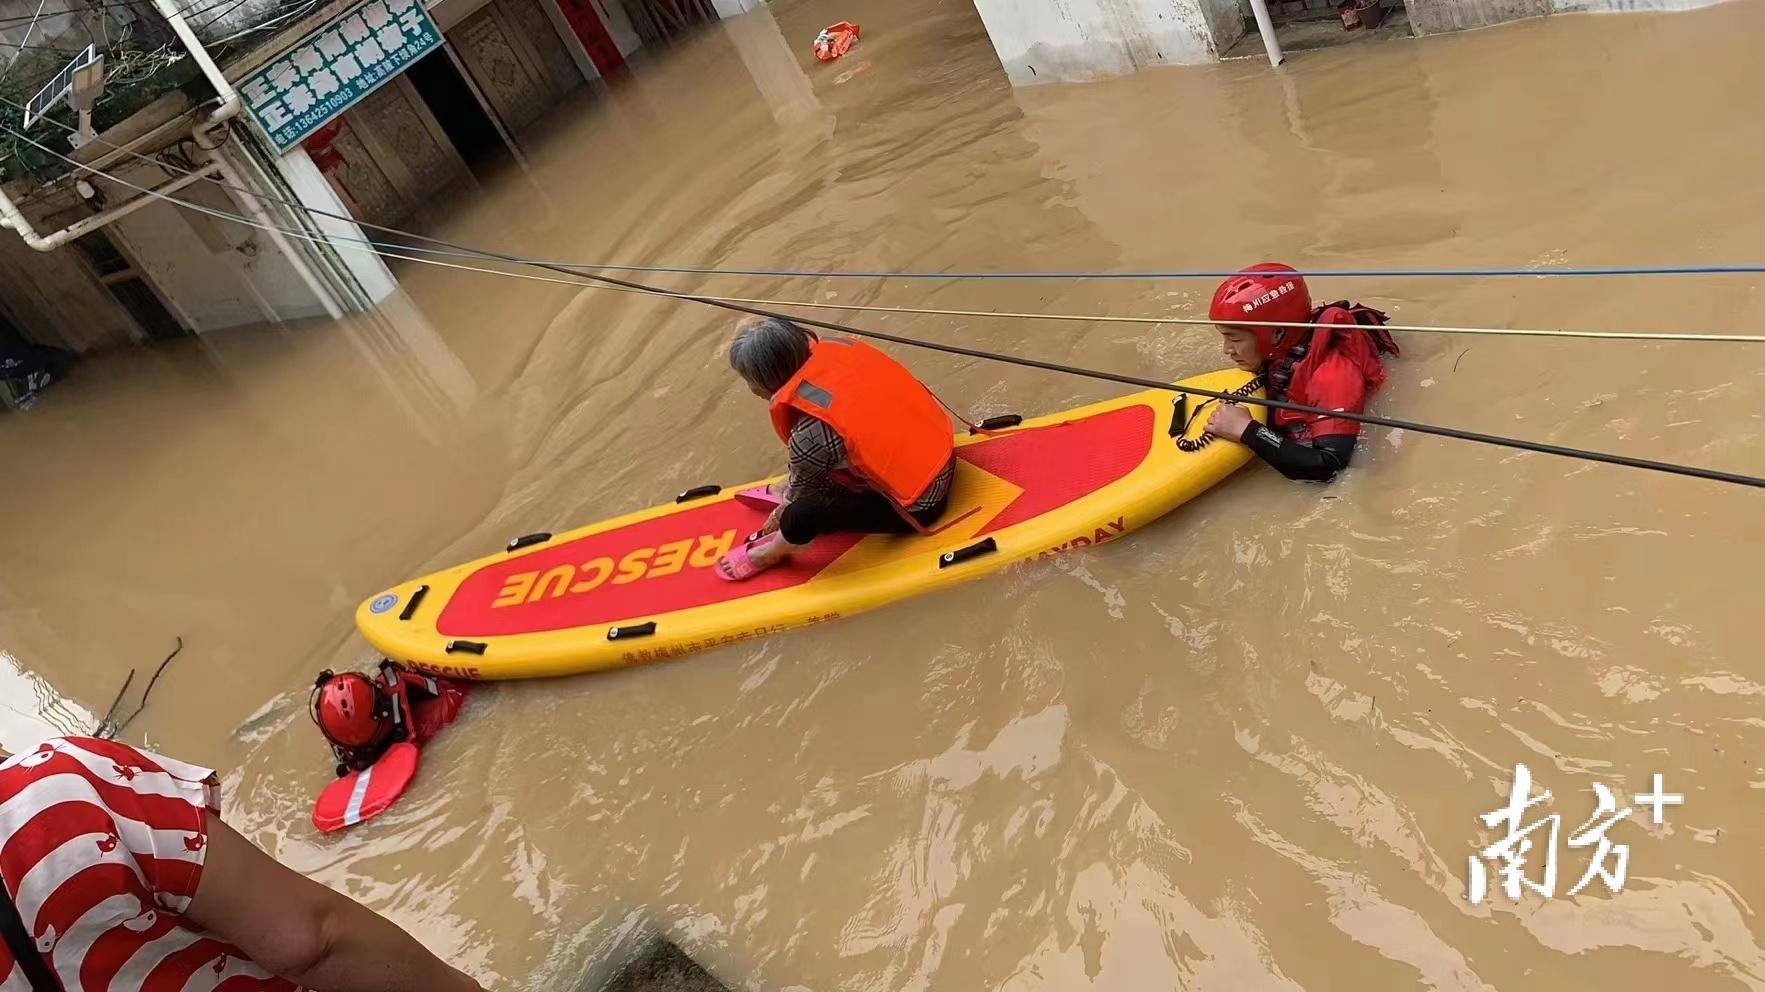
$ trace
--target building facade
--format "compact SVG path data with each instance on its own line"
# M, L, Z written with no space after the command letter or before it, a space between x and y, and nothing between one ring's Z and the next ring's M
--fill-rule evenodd
M370 225L397 225L417 209L488 168L522 160L521 139L549 108L622 68L638 48L720 15L708 0L439 0L420 9L440 40L289 147L277 147L252 120L251 93L230 108L218 82L209 101L200 82L172 90L109 127L70 156L91 171L57 165L51 178L7 171L5 189L32 238L0 231L0 341L23 339L79 352L220 330L372 309L395 290L395 279L365 243L376 239ZM229 9L224 19L199 25L205 49L213 43L226 87L250 89L248 81L287 62L354 11L404 8L408 27L416 0L338 0L300 5L267 0ZM96 37L138 33L155 22L95 24L95 0L49 0L44 17L33 17L36 0L2 0L0 42L62 51ZM61 148L58 124L42 121L17 140ZM143 195L158 189L196 207L177 205ZM39 60L38 81L55 72L55 62ZM13 108L29 95L17 88L4 95ZM16 113L5 126L18 134ZM739 14L742 0L725 0Z

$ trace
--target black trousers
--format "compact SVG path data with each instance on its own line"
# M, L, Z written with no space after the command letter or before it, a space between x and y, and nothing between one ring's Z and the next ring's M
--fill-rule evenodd
M872 488L857 492L843 493L831 498L795 501L785 507L780 519L780 531L787 542L796 545L808 544L819 535L836 532L852 532L890 534L912 533L914 529L890 498ZM910 515L923 527L929 527L945 511L948 497L929 509L914 512Z

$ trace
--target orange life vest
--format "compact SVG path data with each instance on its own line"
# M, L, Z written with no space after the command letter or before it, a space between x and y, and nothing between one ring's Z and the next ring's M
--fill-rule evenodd
M937 400L905 367L870 345L858 341L822 340L813 343L809 360L772 398L770 414L777 435L788 445L790 432L798 414L815 417L830 426L844 441L850 468L866 483L905 508L911 506L934 481L953 456L952 428Z

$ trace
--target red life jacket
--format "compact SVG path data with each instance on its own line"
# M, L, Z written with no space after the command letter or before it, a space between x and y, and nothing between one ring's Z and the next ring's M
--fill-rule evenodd
M937 400L906 368L872 346L859 341L819 340L812 345L810 357L797 374L771 398L771 421L779 438L788 445L791 430L799 414L811 416L826 423L844 441L849 467L866 484L883 493L903 508L910 507L932 484L953 456L952 428Z
M1394 339L1381 326L1389 320L1381 310L1341 301L1315 308L1308 323L1349 325L1343 329L1319 326L1268 364L1266 372L1272 397L1354 414L1364 412L1366 398L1383 383L1385 375L1381 354L1400 354ZM1322 414L1276 409L1271 411L1272 426L1290 439L1307 444L1315 437L1358 433L1359 423Z
M420 746L433 737L456 717L464 697L464 690L454 683L408 670L393 663L383 662L378 680L381 688L391 700L395 727L394 740L408 740Z

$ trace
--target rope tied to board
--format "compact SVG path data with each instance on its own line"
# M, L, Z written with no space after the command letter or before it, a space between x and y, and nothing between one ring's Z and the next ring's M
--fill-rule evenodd
M1203 410L1216 401L1211 399L1197 405L1194 410L1184 411L1183 397L1179 397L1177 402L1183 405L1174 411L1170 432L1178 449L1187 453L1200 452L1215 440L1215 435L1204 433L1195 439L1187 437L1188 430ZM1260 373L1230 393L1237 401L1241 401L1265 386L1264 378ZM1181 426L1176 422L1182 420Z

